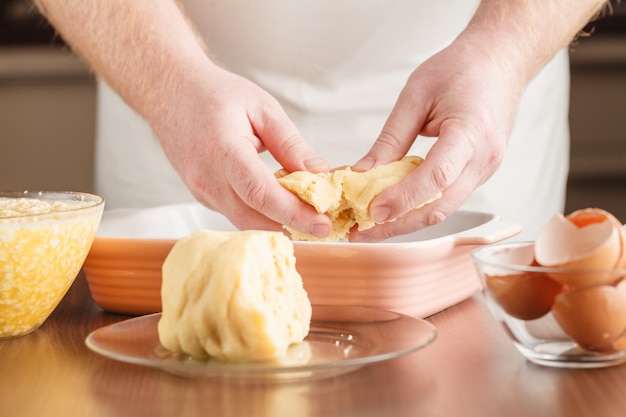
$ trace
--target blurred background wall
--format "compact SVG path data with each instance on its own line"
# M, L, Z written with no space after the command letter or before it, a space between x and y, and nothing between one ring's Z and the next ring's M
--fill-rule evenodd
M63 45L52 29L35 11L30 0L0 0L0 189L65 189L93 191L93 146L95 123L95 81L87 67ZM606 208L626 223L626 5L615 2L615 13L590 24L586 29L593 35L580 38L571 48L572 89L570 118L572 135L571 172L568 189L567 212L583 207L594 206Z
M0 0L0 189L68 189L80 191L93 191L93 143L95 123L95 82L87 67L63 45L52 29L36 11L30 0Z
M614 7L614 15L602 18L586 27L591 36L581 38L571 47L571 90L570 121L572 138L571 151L571 168L568 187L567 211L590 206L605 208L618 216L626 224L626 3L613 1Z

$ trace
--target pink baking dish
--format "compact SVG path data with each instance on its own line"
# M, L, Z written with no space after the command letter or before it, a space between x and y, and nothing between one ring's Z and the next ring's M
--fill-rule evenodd
M313 305L354 305L380 308L418 317L427 317L467 298L482 288L469 254L475 248L507 239L519 233L520 227L493 214L467 211L458 211L438 225L380 243L318 242L293 242L297 267ZM98 233L83 268L94 300L106 311L128 314L146 314L160 311L161 264L177 239L202 228L216 230L235 230L226 218L195 203L165 206L142 210L114 210L104 213Z

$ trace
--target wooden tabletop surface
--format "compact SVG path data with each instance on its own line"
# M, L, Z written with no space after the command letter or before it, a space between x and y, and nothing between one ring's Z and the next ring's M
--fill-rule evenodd
M211 379L188 379L146 367L114 361L92 352L85 346L84 339L94 329L130 317L103 312L92 300L84 278L81 273L62 303L44 325L32 334L18 338L0 341L0 416L84 416L147 417L170 416L360 416L466 416L534 416L595 416L626 416L626 365L602 369L570 370L541 367L525 360L507 339L500 326L491 318L479 295L427 319L438 328L438 339L429 346L406 356L367 366L346 374L320 379L286 383L244 383Z

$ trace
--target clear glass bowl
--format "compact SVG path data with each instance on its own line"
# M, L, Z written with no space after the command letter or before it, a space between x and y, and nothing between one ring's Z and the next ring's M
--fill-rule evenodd
M77 192L20 191L16 192L0 192L0 339L21 336L36 330L48 317L60 302L80 271L94 238L103 212L104 200L100 196Z
M529 242L495 244L477 249L470 254L483 285L483 292L489 309L502 326L518 350L530 361L547 366L574 368L589 368L610 366L626 362L626 278L626 270L609 269L605 270L568 270L560 268L541 267L534 263L534 244Z

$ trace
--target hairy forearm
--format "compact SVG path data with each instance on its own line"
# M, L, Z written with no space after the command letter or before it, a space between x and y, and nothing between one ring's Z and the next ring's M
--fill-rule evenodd
M35 0L38 6L73 49L133 107L146 118L168 119L173 117L174 109L171 99L182 88L181 83L195 74L207 75L213 65L206 55L200 42L174 0ZM460 35L459 40L465 40L502 68L518 84L514 86L521 90L559 49L569 44L590 18L597 14L606 0L483 0L465 31Z
M111 0L103 1L81 0L36 0L36 4L65 40L92 68L97 75L103 78L134 108L145 117L169 118L174 114L170 98L176 95L181 86L182 75L203 72L212 65L206 55L200 42L175 1L171 0Z
M607 0L482 0L472 20L460 37L477 46L497 64L502 66L512 79L519 80L521 90L553 56L559 50L571 43L587 23L600 12Z

